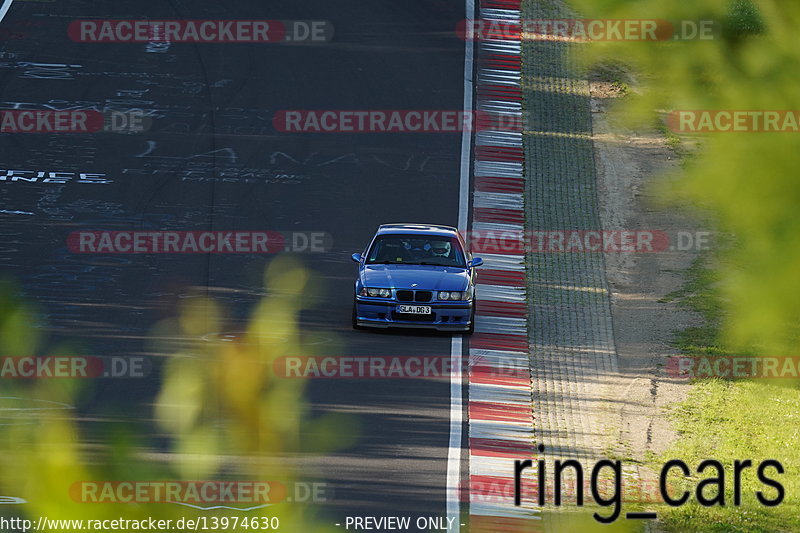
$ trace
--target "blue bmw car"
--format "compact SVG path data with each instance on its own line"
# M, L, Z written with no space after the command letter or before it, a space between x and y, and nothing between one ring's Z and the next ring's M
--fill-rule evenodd
M380 227L363 254L353 254L352 259L359 264L354 296L352 323L354 328L368 327L407 327L470 332L474 329L475 295L475 268L483 263L482 258L471 258L457 229L449 226L414 224L387 224Z

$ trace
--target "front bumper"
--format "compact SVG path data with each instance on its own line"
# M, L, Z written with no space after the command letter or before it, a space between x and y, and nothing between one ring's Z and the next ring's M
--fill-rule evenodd
M357 297L355 302L356 310L356 322L360 326L383 328L394 327L431 329L443 331L468 331L471 324L473 302L455 302L451 303L437 302L418 303L414 302L400 302L392 300L380 300L372 298ZM409 304L431 306L432 315L404 315L396 312L397 305L407 305Z

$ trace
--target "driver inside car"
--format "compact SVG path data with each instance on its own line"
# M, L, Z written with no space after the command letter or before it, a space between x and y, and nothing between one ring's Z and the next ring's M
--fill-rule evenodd
M449 259L451 251L451 246L450 242L446 241L431 241L430 247L431 253L433 257L440 257Z

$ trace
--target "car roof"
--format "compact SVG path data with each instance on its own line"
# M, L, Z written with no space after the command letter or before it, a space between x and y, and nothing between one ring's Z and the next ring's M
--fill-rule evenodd
M431 236L432 235L438 236L455 237L458 231L456 228L449 226L428 224L410 223L395 223L391 224L384 224L378 227L377 235L394 234L414 234Z

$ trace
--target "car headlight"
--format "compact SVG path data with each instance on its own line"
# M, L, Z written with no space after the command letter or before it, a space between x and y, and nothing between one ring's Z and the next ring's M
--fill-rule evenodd
M463 293L458 291L440 291L438 297L441 300L461 300Z
M360 296L378 297L385 298L390 298L392 294L391 289L383 288L373 288L363 287L360 292Z
M473 287L471 286L465 291L440 291L438 294L438 299L448 301L459 301L468 300L472 299L474 291Z

